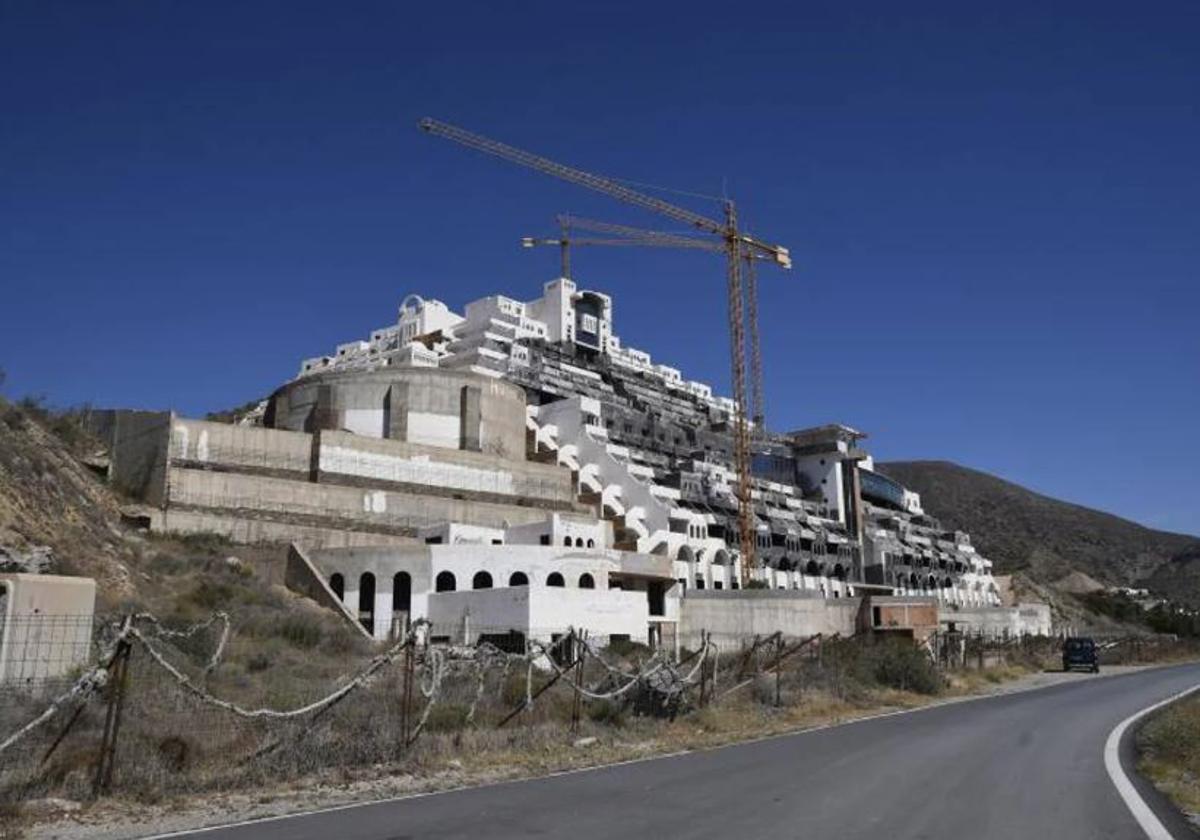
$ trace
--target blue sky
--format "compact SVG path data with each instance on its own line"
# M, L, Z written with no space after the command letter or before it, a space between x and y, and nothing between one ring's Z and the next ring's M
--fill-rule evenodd
M1199 533L1200 297L1200 8L1193 3L718 4L66 3L0 2L0 349L8 394L45 393L53 403L167 407L195 415L263 395L294 373L299 361L389 322L408 291L454 305L497 291L528 299L556 272L556 255L517 248L521 235L548 233L561 210L653 227L654 217L421 134L414 123L427 113L599 173L736 199L752 231L791 247L797 270L760 277L769 422L779 429L840 420L868 431L876 457L952 459L1054 495L1165 528ZM601 249L576 255L576 281L612 294L622 339L725 390L729 381L722 262L707 254ZM703 200L679 198L697 210L717 210Z

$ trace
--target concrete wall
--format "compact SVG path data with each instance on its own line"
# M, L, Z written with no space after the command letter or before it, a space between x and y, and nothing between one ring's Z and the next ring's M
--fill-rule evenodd
M396 439L444 448L471 450L513 459L522 458L525 448L525 399L523 389L510 383L465 372L438 369L398 368L312 375L283 386L273 394L269 412L275 428L298 431L345 430L364 436Z
M1013 607L967 607L955 608L944 606L940 612L939 619L942 629L949 629L951 622L957 631L999 638L1012 638L1028 635L1052 635L1050 609L1048 605L1028 603Z
M36 686L46 680L67 675L75 668L88 662L90 656L95 595L95 581L90 578L21 574L0 574L0 684Z
M169 505L187 505L216 512L251 511L286 515L301 523L308 516L308 524L326 527L413 529L446 521L451 521L495 527L541 520L546 514L539 508L426 495L301 482L268 476L171 468L169 476Z
M165 481L170 459L167 445L173 414L169 412L149 412L119 410L111 412L111 422L106 424L110 431L110 462L108 474L110 484L122 492L136 497L152 506L162 506L165 501Z
M413 537L368 530L351 530L345 527L325 527L299 522L286 514L275 514L249 511L244 514L225 512L171 508L161 512L151 525L151 530L182 534L199 533L213 533L221 535L236 543L246 544L294 542L306 548L333 547L410 545L418 542ZM274 514L279 518L266 518Z
M374 439L343 432L322 432L318 434L316 461L320 481L342 481L415 488L420 487L427 493L433 488L440 494L464 493L477 494L491 501L502 501L516 496L536 500L545 506L572 507L576 499L570 472L561 467L525 461L523 451L507 458L477 452L453 450L399 441Z
M548 642L553 635L566 633L570 628L585 630L603 646L615 635L628 636L632 642L647 643L649 635L649 619L646 599L637 593L602 589L589 590L530 587L510 587L498 589L435 593L429 597L428 607L432 637L447 637L455 643L473 643L482 634L501 634L511 630L522 633L528 638Z
M825 599L800 591L772 590L701 591L689 590L680 602L679 627L678 632L681 646L695 648L700 644L702 631L710 632L715 643L726 651L736 648L756 635L767 635L782 631L785 637L804 638L818 633L850 635L855 632L855 620L860 602L858 598Z
M221 423L175 418L171 428L170 450L173 464L187 463L192 465L247 470L270 474L306 477L310 470L312 439L310 435L251 426L238 426Z

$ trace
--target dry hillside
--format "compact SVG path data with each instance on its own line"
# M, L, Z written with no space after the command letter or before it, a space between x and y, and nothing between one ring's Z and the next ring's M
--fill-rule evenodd
M969 531L981 552L995 561L999 573L1023 572L1043 583L1056 582L1078 571L1104 584L1146 586L1178 598L1178 585L1185 582L1195 596L1200 592L1200 538L1153 530L1116 516L1048 497L988 474L943 461L879 463L879 470L921 494L925 509L948 527Z

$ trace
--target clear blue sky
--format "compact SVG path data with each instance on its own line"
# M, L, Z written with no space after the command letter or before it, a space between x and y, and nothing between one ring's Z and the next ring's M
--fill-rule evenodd
M169 407L194 415L263 395L294 373L299 361L390 322L406 292L441 298L454 307L495 291L529 299L556 272L555 254L518 249L519 236L552 231L553 214L563 210L650 226L654 218L419 133L414 123L427 113L597 172L711 194L727 188L755 232L791 247L798 269L761 277L769 420L779 429L839 420L869 431L877 458L946 458L1158 527L1200 533L1200 290L1200 7L1193 3L974 3L588 4L48 2L0 2L0 350L9 395L44 392L53 403ZM695 377L728 389L722 262L710 255L616 250L578 254L576 280L615 295L618 334Z

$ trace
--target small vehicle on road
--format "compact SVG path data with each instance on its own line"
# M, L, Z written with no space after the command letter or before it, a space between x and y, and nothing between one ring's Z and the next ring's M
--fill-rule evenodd
M1084 668L1093 673L1099 673L1098 649L1093 639L1085 637L1071 637L1064 641L1062 654L1063 670L1068 671Z

